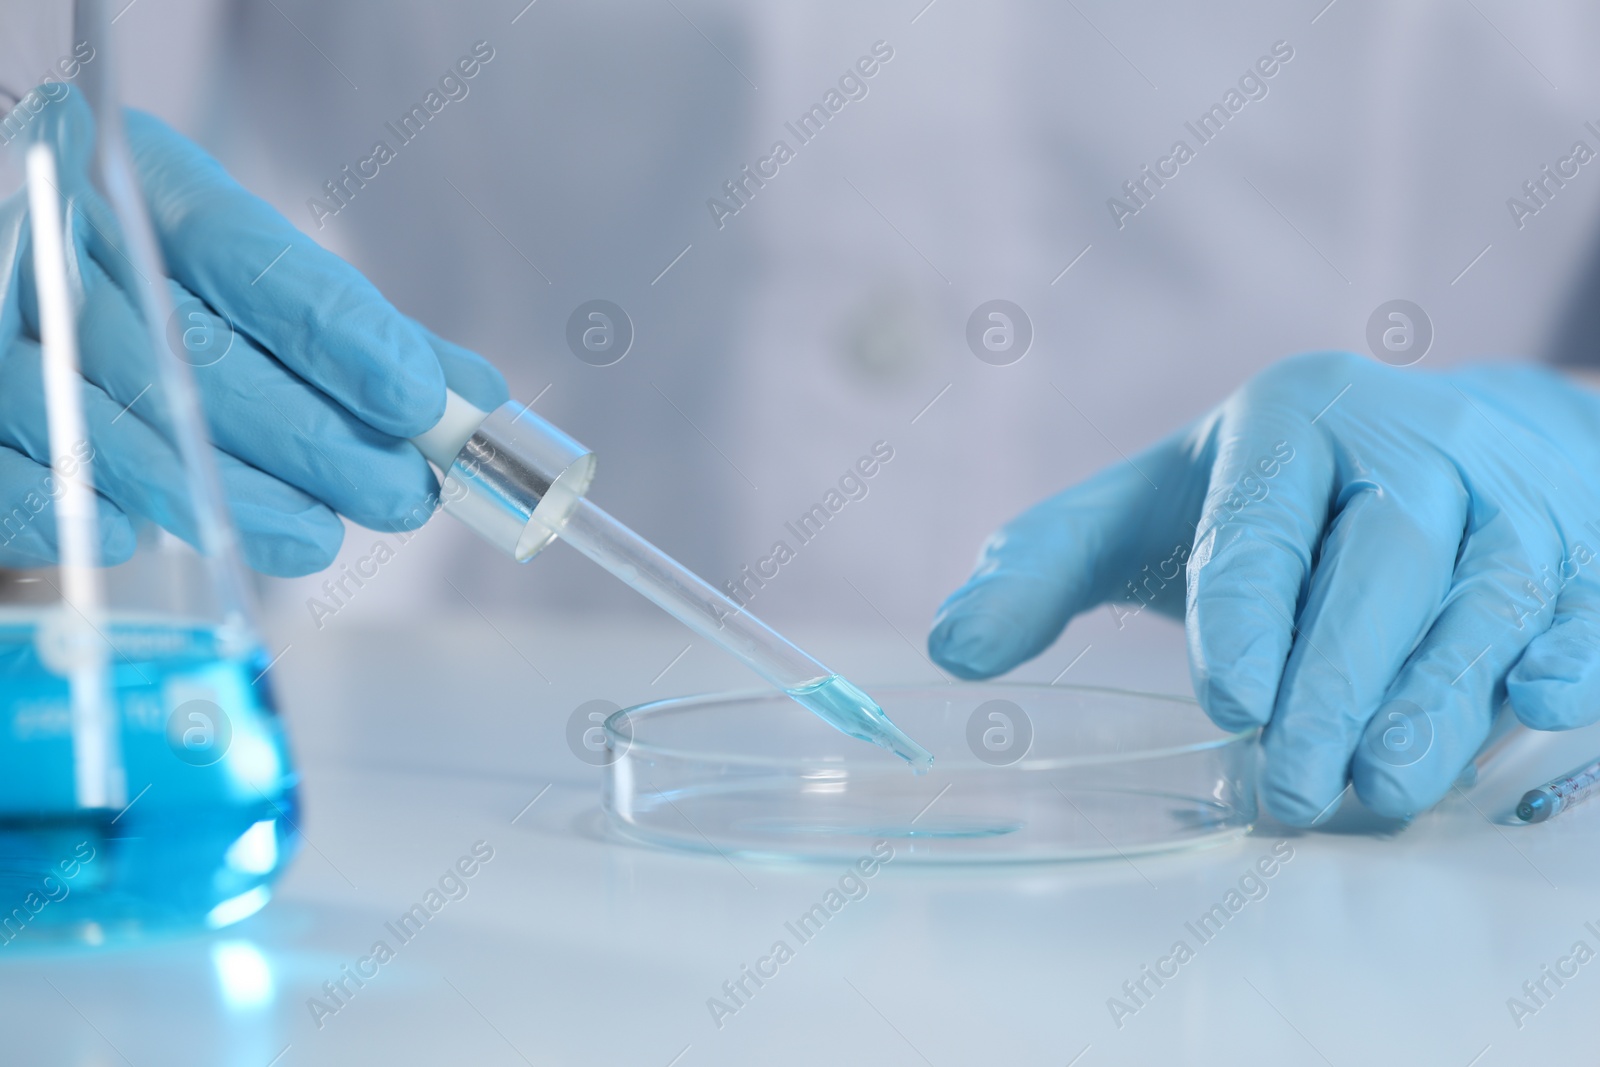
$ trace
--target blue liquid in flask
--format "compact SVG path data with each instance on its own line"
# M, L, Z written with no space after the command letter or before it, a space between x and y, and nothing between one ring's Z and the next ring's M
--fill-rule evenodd
M112 618L103 631L116 652L107 666L126 798L117 809L85 809L76 804L69 682L39 654L39 619L0 620L0 956L29 944L68 940L93 944L159 932L226 926L259 910L298 846L297 779L264 672L268 662L258 648L239 655L215 628Z

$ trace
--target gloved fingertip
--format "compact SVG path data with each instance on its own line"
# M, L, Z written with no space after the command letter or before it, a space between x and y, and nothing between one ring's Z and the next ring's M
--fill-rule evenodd
M1222 663L1211 657L1202 657L1191 654L1190 662L1191 678L1196 697L1209 718L1221 729L1236 732L1266 725L1271 717L1277 696L1281 659L1247 655Z
M1600 707L1595 707L1595 697L1600 694L1600 662L1590 655L1567 655L1565 650L1537 640L1507 676L1507 694L1517 718L1530 728L1542 730L1564 730L1590 724L1600 717Z
M510 399L509 389L502 373L488 361L474 352L439 337L424 327L419 327L433 349L443 369L445 379L451 390L481 410L492 411Z
M1303 829L1312 827L1325 820L1318 815L1327 804L1319 806L1296 794L1263 791L1262 800L1266 809L1273 817L1287 825Z
M389 373L364 375L360 385L360 410L354 413L375 428L399 438L415 437L436 425L444 412L446 400L446 379L436 355L417 329L404 322L404 333L397 331L380 346L388 351L375 359L380 365L388 364L393 368Z
M1273 817L1288 825L1303 828L1310 828L1326 822L1338 809L1345 790L1344 782L1339 783L1336 791L1329 794L1317 790L1301 776L1293 777L1276 771L1270 761L1262 776L1259 792L1261 803Z
M1217 728L1230 733L1239 733L1264 726L1266 721L1254 713L1248 705L1236 701L1232 698L1213 689L1203 692L1197 688L1195 694L1207 716Z
M1027 657L1025 637L1013 619L1006 615L984 610L965 610L958 608L942 612L930 634L928 644L930 657L940 666L963 679L974 680L991 677L1010 669Z
M1585 699L1586 687L1563 679L1548 677L1519 678L1511 677L1507 679L1507 694L1517 719L1531 729L1550 731L1570 729L1593 721L1599 709L1589 708Z
M1191 677L1197 699L1210 717L1220 728L1235 731L1266 725L1273 714L1292 637L1290 630L1256 600L1245 601L1207 591L1195 597L1185 615Z
M440 507L439 488L437 480L430 469L424 474L429 484L426 488L419 486L362 501L372 506L360 516L350 516L361 526L383 532L406 532L420 529Z
M100 553L102 565L111 566L127 562L132 556L137 546L137 537L131 522L120 509L107 514L109 503L100 500Z
M251 569L273 577L300 577L315 573L329 567L336 557L344 536L344 526L331 510L319 506L292 517L280 516L271 529L241 530L242 550L247 564Z
M1380 761L1358 757L1352 764L1352 784L1357 797L1374 814L1390 818L1408 819L1438 803L1460 772L1459 766L1446 776L1443 766L1433 762L1397 766Z
M432 467L416 447L405 441L377 439L358 448L337 450L336 475L306 489L308 493L363 528L387 532L419 529L441 505L440 485Z

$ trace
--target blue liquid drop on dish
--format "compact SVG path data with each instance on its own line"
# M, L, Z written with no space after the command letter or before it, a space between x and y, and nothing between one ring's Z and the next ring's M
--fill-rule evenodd
M835 674L820 681L797 689L787 690L789 696L839 730L855 738L869 742L892 752L907 762L916 774L926 773L932 766L935 757L897 727L875 701L859 688L842 676Z
M106 670L125 789L118 808L85 808L76 803L70 682L45 662L36 621L0 624L0 950L13 945L68 940L96 944L161 931L227 926L259 910L270 897L271 886L297 850L297 778L264 673L268 660L258 650L237 655L212 628L113 620L105 629L115 653Z

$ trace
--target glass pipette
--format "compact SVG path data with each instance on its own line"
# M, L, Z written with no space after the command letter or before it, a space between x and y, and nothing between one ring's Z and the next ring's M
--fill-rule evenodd
M707 639L739 658L757 673L842 732L892 751L920 771L931 765L933 756L900 730L865 692L836 674L587 499L580 499L558 532L560 538Z
M487 414L450 392L444 417L434 429L414 440L426 457L447 474L442 492L443 508L520 561L525 561L557 536L708 640L740 659L759 675L841 732L894 752L921 774L932 765L933 756L898 728L866 693L794 645L753 615L584 497L594 472L593 454L514 400Z

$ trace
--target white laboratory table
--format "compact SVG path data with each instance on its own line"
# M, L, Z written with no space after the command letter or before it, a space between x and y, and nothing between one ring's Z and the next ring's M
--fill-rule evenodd
M844 865L770 865L654 850L608 838L598 814L599 771L573 757L562 737L569 712L588 698L617 701L750 684L748 674L668 624L533 626L471 615L383 628L338 619L313 636L301 626L275 672L304 777L304 847L266 910L222 932L105 950L0 956L0 1064L256 1067L337 1064L607 1065L830 1064L1098 1067L1117 1064L1493 1065L1593 1061L1600 1025L1600 960L1572 958L1577 942L1600 952L1600 801L1536 829L1495 824L1527 782L1600 748L1595 731L1514 753L1476 788L1402 828L1344 808L1326 831L1303 834L1265 823L1247 838L1207 850L1128 860L986 869L933 869L893 863L719 1027L706 1005L835 882ZM1062 681L1185 686L1180 635L1149 626L1069 637L1020 675L1049 681L1087 644L1093 645ZM388 935L387 928L476 845L493 853L453 899L331 1014L309 1003ZM886 627L801 634L830 665L864 680L929 680L934 670L904 637ZM1253 899L1203 941L1189 928L1275 849L1280 861ZM1509 997L1535 1008L1523 985L1544 980L1542 1007L1513 1019ZM1144 972L1159 966L1170 974L1159 987ZM1169 956L1179 940L1191 950L1181 963ZM1558 987L1543 968L1569 971ZM1138 1002L1123 988L1144 979Z

